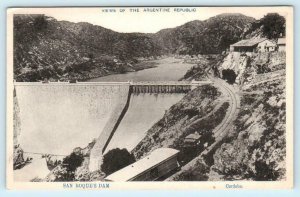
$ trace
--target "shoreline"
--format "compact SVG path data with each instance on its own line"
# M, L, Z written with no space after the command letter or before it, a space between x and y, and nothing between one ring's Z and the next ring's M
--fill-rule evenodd
M123 72L125 73L119 72L107 73L107 74L99 76L92 77L81 80L80 81L84 82L88 82L90 80L103 77L111 75L122 74L130 73L132 72L136 72L147 69L156 68L157 66L155 65L160 64L152 61L154 60L148 60L146 61L142 61L136 64L135 65L135 66L139 64L145 64L137 67L135 70L129 71ZM151 64L152 62L152 65L144 65L147 64Z

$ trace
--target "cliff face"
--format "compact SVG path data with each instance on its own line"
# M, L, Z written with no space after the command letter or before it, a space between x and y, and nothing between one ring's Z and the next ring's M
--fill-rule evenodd
M21 168L24 164L25 161L23 152L24 153L23 149L19 146L19 137L21 130L20 124L21 124L19 115L20 113L20 111L16 94L15 90L14 89L13 104L13 144L14 148L13 149L13 163L14 169L17 168Z
M13 104L13 138L14 136L13 141L14 146L19 144L18 139L19 136L21 132L21 123L19 115L20 115L20 110L16 94L15 90L14 89Z
M222 63L219 68L219 72L222 78L223 76L222 71L228 69L232 70L237 74L235 82L239 84L244 74L249 61L249 56L246 55L248 54L243 54L236 52L230 52L224 59Z
M21 168L26 165L24 157L24 152L22 148L17 145L15 147L14 145L13 154L13 169L17 169Z
M252 83L258 80L258 78L264 79L269 72L269 75L275 74L272 72L285 69L285 52L281 52L276 51L276 52L252 53L229 52L227 56L220 62L218 67L218 71L223 78L222 71L229 69L234 71L236 75L235 83L240 85ZM262 77L261 76L262 74L266 74Z

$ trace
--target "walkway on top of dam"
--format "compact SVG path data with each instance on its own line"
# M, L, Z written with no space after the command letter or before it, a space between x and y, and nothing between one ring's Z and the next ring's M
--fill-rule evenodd
M76 81L68 82L32 82L14 82L15 87L16 86L129 86L130 88L131 93L185 93L198 87L203 85L210 84L213 82L209 80L205 80L207 81L144 81L134 82L130 81L126 82L80 82Z
M204 81L142 81L134 82L130 81L126 82L77 82L79 81L73 82L59 82L61 81L53 82L41 82L43 81L37 82L14 82L14 85L129 85L133 86L142 85L177 85L175 86L196 85L194 86L201 85L209 84L213 83L212 81L208 80Z

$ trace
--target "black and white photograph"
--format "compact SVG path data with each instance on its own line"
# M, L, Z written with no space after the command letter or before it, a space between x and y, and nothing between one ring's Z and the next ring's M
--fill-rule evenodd
M150 188L176 188L211 189L233 188L242 189L271 188L291 188L293 184L293 8L288 6L263 7L73 7L11 8L7 10L7 170L8 188L37 188L80 189L90 182L90 187L126 188Z

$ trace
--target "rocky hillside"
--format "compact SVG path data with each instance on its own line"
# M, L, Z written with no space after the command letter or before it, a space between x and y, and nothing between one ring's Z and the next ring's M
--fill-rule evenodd
M90 172L88 168L89 164L89 160L90 152L93 147L95 143L95 139L93 141L83 148L78 147L74 148L73 152L69 155L63 158L63 160L58 162L54 160L53 158L52 163L57 163L47 176L43 179L36 179L30 181L41 182L46 182L69 181L103 181L105 174L99 171Z
M202 70L206 68L207 73L213 74L220 73L225 69L234 70L239 78L235 83L240 82L234 85L239 88L239 92L241 99L241 105L238 117L233 123L228 135L224 138L222 143L215 150L205 157L196 157L195 163L185 170L180 171L173 176L171 180L177 180L184 181L193 180L204 181L208 180L212 181L229 180L254 180L261 181L284 180L286 175L285 169L286 163L286 94L285 90L286 86L285 80L286 76L286 59L285 52L268 52L249 55L229 54L222 59L215 57L218 62L204 66L199 64L191 69L188 73L192 73L187 77L194 79L204 77Z
M218 53L226 49L231 44L239 40L244 28L255 19L239 14L222 14L203 21L192 21L176 28L166 29L160 31L154 34L132 33L120 33L98 26L83 22L77 23L73 23L65 21L57 21L56 19L42 15L14 15L14 78L18 81L35 81L47 79L60 80L64 81L74 79L82 80L111 74L135 71L146 68L153 67L153 65L137 65L137 58L141 57L150 59L164 54L181 54Z
M225 143L217 150L213 156L215 163L211 166L208 174L209 180L233 180L246 179L261 181L281 180L285 179L286 151L286 129L285 125L286 121L286 85L285 81L286 75L286 59L285 52L267 52L265 53L252 54L251 56L245 54L242 62L240 57L230 63L233 70L239 70L241 95L241 109L237 119L234 124L229 135L228 135ZM221 65L223 66L228 57Z
M229 45L236 42L240 39L241 35L244 31L245 27L255 21L255 19L241 14L221 14L203 21L195 20L178 27L170 29L165 29L158 32L153 36L165 50L171 53L180 54L187 54L191 55L196 54L210 54L219 53L227 49Z
M276 77L278 73L274 71L279 71L285 69L286 65L285 60L285 52L281 51L281 52L275 51L277 52L250 53L243 53L229 52L227 56L219 63L218 69L218 73L220 73L220 77L224 78L223 71L228 69L234 71L236 76L235 83L240 85L252 83L265 79L269 75L269 77Z
M228 143L224 143L216 152L213 156L214 160L214 165L210 167L209 180L232 180L247 179L261 181L281 180L285 179L286 137L286 131L285 123L286 119L285 102L285 80L281 79L275 79L256 85L250 87L244 90L241 105L241 110L237 119L227 139Z
M16 15L14 18L14 72L16 81L36 81L46 79L64 80L77 79L84 79L102 76L110 74L139 70L149 67L149 65L142 66L136 64L137 62L135 58L140 56L147 57L160 54L160 48L154 44L150 38L143 34L122 34L97 26L87 23L74 23L63 21L57 21L56 19L42 15Z
M222 121L229 106L227 102L222 102L223 95L221 93L217 88L206 84L205 86L199 87L188 93L181 101L174 105L165 113L164 117L154 124L152 128L148 130L145 137L132 151L137 159L143 158L154 150L161 147L171 147L180 150L179 157L179 161L182 166L197 156L204 148L204 143L189 146L184 140L186 136L197 133L202 136L201 139L209 145L213 143L215 140L211 131Z

